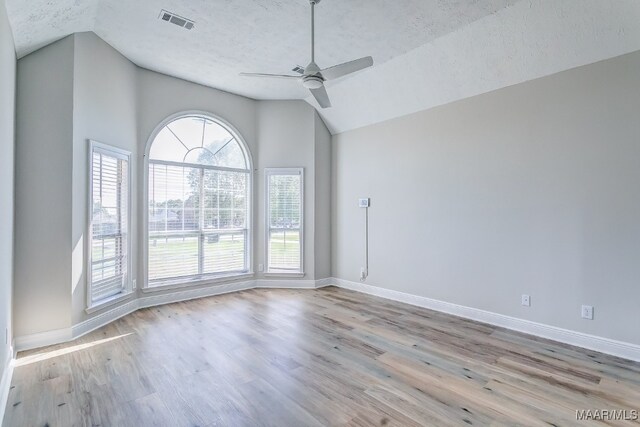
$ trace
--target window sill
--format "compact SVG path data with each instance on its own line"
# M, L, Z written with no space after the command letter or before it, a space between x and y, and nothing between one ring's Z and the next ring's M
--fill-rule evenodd
M136 292L129 290L104 299L94 304L90 307L86 308L85 311L87 314L91 314L118 303L128 299Z
M227 275L213 278L187 281L181 281L169 282L165 284L153 286L147 286L140 289L144 293L150 293L185 288L217 284L221 284L236 281L243 279L250 279L254 278L254 272L249 272L247 273L240 273L231 275Z
M266 272L265 274L264 272L264 277L285 278L301 278L305 276L305 273L296 273L276 272Z

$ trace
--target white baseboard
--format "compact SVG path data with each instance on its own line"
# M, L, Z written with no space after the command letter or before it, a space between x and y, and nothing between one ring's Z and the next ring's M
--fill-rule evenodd
M640 345L623 342L569 330L460 305L387 289L366 284L334 278L326 278L318 280L286 280L264 279L219 284L207 287L179 291L156 295L144 296L128 302L66 329L62 329L24 336L16 337L14 347L17 352L65 342L75 339L139 309L160 305L254 288L314 289L332 285L388 299L458 316L588 349L640 362Z
M320 280L288 280L284 281L276 279L259 279L255 281L255 288L295 289L314 289L319 287L317 283L322 281Z
M333 285L335 281L335 279L330 277L328 278L320 279L315 281L315 287L317 288L321 288Z
M137 299L138 304L138 308L144 308L182 301L217 295L254 288L255 279L247 281L233 282L194 289L182 290L163 294L146 296Z
M22 351L56 344L68 341L74 338L73 337L72 328L63 328L65 329L60 329L27 335L19 336L15 337L15 347L16 351Z
M138 300L132 299L123 304L114 306L111 309L75 325L71 329L71 337L69 340L78 338L115 320L133 312L139 308Z
M499 314L474 308L396 291L361 283L334 278L332 283L339 287L417 306L513 330L575 346L584 348L640 362L640 345L633 344L587 334Z
M188 300L256 288L314 289L320 287L327 286L332 282L331 278L318 280L288 280L266 279L231 282L204 287L150 295L144 294L138 298L120 305L116 305L112 308L73 326L69 328L16 337L15 342L16 351L23 351L71 341L110 323L139 309Z
M0 425L2 425L3 420L8 399L13 372L14 363L14 355L13 346L10 346L6 355L5 364L0 381Z
M205 297L243 290L252 288L251 281L245 281L243 282L235 282L194 289L182 290L154 295L144 296L130 301L113 309L73 326L73 340L82 336L131 313L139 309Z

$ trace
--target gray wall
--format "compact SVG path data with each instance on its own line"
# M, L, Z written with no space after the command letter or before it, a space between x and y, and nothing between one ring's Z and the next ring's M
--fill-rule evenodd
M137 69L138 136L138 164L139 170L144 171L144 155L151 136L156 127L165 119L177 113L196 110L213 114L223 119L232 125L241 134L248 146L253 158L254 168L257 167L257 136L256 124L257 118L256 101L243 97L144 69ZM145 280L144 253L144 231L142 217L140 215L140 227L137 234L140 243L138 248L139 288ZM138 190L139 197L137 201L139 211L142 215L145 211L145 179L142 173L139 175ZM171 293L171 290L157 293Z
M314 157L315 167L315 234L314 241L315 245L314 249L315 261L315 279L331 278L331 136L325 124L318 114L314 111L315 143L315 153Z
M306 280L315 278L314 245L314 218L315 194L314 175L315 171L314 154L314 143L315 133L313 108L303 101L260 101L258 109L258 150L259 166L256 176L256 190L258 201L255 211L257 218L255 237L257 252L257 264L262 264L266 266L265 240L266 236L265 221L265 168L288 167L304 167L304 270Z
M4 0L0 0L0 379L3 375L5 367L10 357L10 346L12 338L12 285L13 281L14 207L14 174L15 106L16 59L12 34L7 17Z
M229 122L244 138L252 155L254 168L254 270L263 262L264 226L263 172L265 167L305 167L306 242L305 251L306 279L314 279L314 252L318 251L323 278L330 272L329 235L316 241L314 206L318 200L329 206L329 134L311 106L302 101L256 101L136 67L93 33L79 33L43 48L21 59L18 64L18 106L16 172L15 332L20 336L67 328L115 306L109 306L90 315L86 314L86 241L88 194L88 138L132 151L132 235L137 237L133 244L133 276L138 281L138 296L145 279L143 218L144 208L144 153L153 130L167 117L179 112L198 110L214 114ZM319 163L323 164L319 183L314 180L314 170ZM322 228L327 230L326 215L322 216Z
M73 311L72 324L85 320L87 268L85 261L88 257L86 240L89 184L88 168L89 148L89 139L108 144L131 152L131 200L137 200L137 179L139 151L137 141L136 66L91 32L75 34L73 113L73 141L72 242L73 246L71 287L73 298ZM137 203L131 205L131 218L132 236L136 235L138 223L137 218ZM138 239L132 239L132 253L136 253ZM132 268L132 277L136 278L137 266L134 262Z
M70 36L18 60L15 183L15 241L14 334L18 336L70 327L71 323L71 255L74 243L72 239L72 166L74 38Z
M264 239L265 234L264 219L264 169L271 167L305 167L305 279L316 279L314 268L317 256L322 257L324 277L328 277L330 257L326 253L330 252L329 235L322 243L322 247L316 256L314 209L316 194L314 174L317 161L315 148L318 138L322 138L320 154L327 158L326 153L330 148L328 131L322 122L317 126L314 109L303 101L257 101L139 68L138 73L138 86L139 152L143 154L154 129L165 119L173 114L190 110L199 110L214 114L224 119L237 129L247 144L251 153L254 167L254 221L253 265L257 277L263 277L256 266L265 262ZM140 268L144 272L142 243L139 250ZM139 194L144 195L144 180L140 181L138 188ZM322 189L328 205L329 196L327 184ZM144 212L144 201L142 197L138 200L140 212ZM324 175L330 174L328 162L323 170ZM144 230L140 229L138 235L141 243ZM143 168L144 161L141 157L139 167Z
M144 69L139 68L137 75L138 114L138 134L140 147L145 147L152 132L160 122L173 114L191 110L199 110L215 114L229 122L242 134L253 154L256 150L256 101L240 96ZM144 148L139 153L144 155Z
M356 282L363 257L364 213L357 206L357 197L371 197L369 284L632 343L640 344L640 285L640 119L640 52L638 52L335 136L333 140L333 275ZM580 319L580 304L595 305L594 321ZM520 305L521 294L531 294L532 307Z

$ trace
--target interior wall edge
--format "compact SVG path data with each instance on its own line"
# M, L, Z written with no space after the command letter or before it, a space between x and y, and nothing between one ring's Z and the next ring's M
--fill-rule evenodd
M48 54L60 44L70 44L72 53L69 60L55 60L73 71L67 75L73 77L72 106L71 120L63 120L72 130L71 156L65 155L64 162L71 162L71 188L65 183L65 195L72 195L71 248L79 247L83 262L87 256L86 245L77 245L86 230L86 203L88 182L86 178L86 139L93 139L112 144L134 141L135 146L121 146L132 152L135 161L132 166L134 176L131 191L136 202L132 204L132 234L136 236L132 249L133 269L132 276L140 284L144 283L143 220L144 202L139 196L145 193L144 178L145 165L142 154L153 128L170 114L195 110L206 111L220 116L233 125L247 142L257 172L254 184L254 201L256 209L253 215L254 238L253 271L257 272L259 240L262 236L264 226L260 220L259 185L259 170L265 167L263 159L259 159L259 148L274 147L282 152L280 132L287 133L289 145L300 148L300 133L291 130L289 112L300 112L305 120L301 120L306 141L303 148L289 161L313 171L313 108L303 101L281 101L277 105L290 107L269 116L272 127L265 133L258 132L258 124L266 122L259 117L258 101L197 84L138 66L124 57L93 32L74 33L25 57L20 62L26 64ZM54 290L55 295L71 303L71 313L58 323L47 323L34 327L26 327L25 319L37 319L38 308L23 302L19 306L17 322L18 349L72 338L74 335L64 331L53 335L46 329L71 328L102 315L106 309L89 313L85 312L86 264L74 270L72 261L71 273L82 271L80 276L71 275L71 280L64 279L64 293ZM100 71L116 69L120 74L110 73L112 80L131 89L126 105L135 104L133 111L129 108L124 109L127 120L122 120L123 110L112 106L124 105L122 92L100 87L94 80L100 75L91 73L91 66L96 64L94 56L104 58ZM131 122L135 123L135 136L116 137L95 118L105 114L117 123L126 123L126 129L131 129ZM304 249L309 258L306 263L308 269L306 279L314 279L313 240L310 231L309 248ZM74 292L69 301L66 291L67 281L72 281ZM139 286L133 298L144 299L143 292ZM30 289L22 288L19 296L26 295ZM20 260L26 260L25 251L20 251ZM27 193L22 186L18 191L19 196ZM177 290L166 290L167 295L174 295ZM312 199L314 192L308 191L305 195ZM278 137L271 137L271 132L278 132ZM40 70L51 68L41 64ZM269 143L262 143L266 134ZM53 341L42 337L56 337ZM268 106L276 103L264 101ZM314 179L308 179L310 187ZM63 250L65 256L72 256ZM56 178L53 183L60 184ZM154 296L164 292L157 291Z
M5 0L0 0L0 153L0 211L0 333L5 339L0 341L0 422L2 421L8 394L9 385L11 380L11 363L13 352L13 319L15 240L15 162L16 144L17 60L12 29L6 10Z
M640 345L624 342L540 323L452 303L362 283L354 282L334 277L333 285L342 288L420 307L484 323L582 348L599 352L633 361L640 362Z
M640 200L637 196L640 179L640 123L636 119L640 104L640 51L603 61L333 137L333 226L334 276L358 283L365 256L364 212L355 204L360 197L371 197L369 238L371 267L368 283L411 294L423 296L609 339L640 345L638 306L640 266L636 255L640 249ZM582 318L581 305L593 306L593 319ZM521 305L522 294L531 296L533 303Z
M5 366L3 366L2 375L0 379L0 426L4 418L5 411L8 399L13 372L14 352L13 345L8 347L7 357L5 359Z

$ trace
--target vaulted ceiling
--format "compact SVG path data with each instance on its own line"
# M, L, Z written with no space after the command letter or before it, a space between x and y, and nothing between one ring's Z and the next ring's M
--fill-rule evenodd
M375 67L326 85L334 107L319 111L332 132L341 132L640 49L640 1L632 0L323 0L316 8L316 62L323 67L367 55L373 56ZM289 81L251 79L238 76L241 71L256 72L290 73L295 65L305 66L309 60L309 5L307 0L135 0L6 0L18 56L23 56L49 43L74 32L92 31L139 66L256 99L304 99L315 106L305 89ZM161 8L195 21L195 28L188 30L159 20Z

